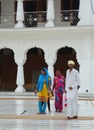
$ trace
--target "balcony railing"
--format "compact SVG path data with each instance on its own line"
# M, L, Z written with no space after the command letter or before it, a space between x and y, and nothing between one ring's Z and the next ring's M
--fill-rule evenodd
M24 22L23 20L25 27L44 27L46 23L47 19L46 21L47 12L45 11L39 11L37 12L25 12L24 15ZM76 10L62 10L60 14L58 14L58 17L56 17L55 21L60 21L58 22L57 22L56 26L60 26L62 25L63 27L64 25L64 23L69 23L65 25L66 26L76 26L79 20L78 16L78 12L80 11ZM16 18L16 13L1 13L0 16L0 28L14 28L15 24L17 23Z
M79 20L78 16L79 10L62 10L60 16L61 18L61 22L69 22L70 24L70 26L76 26Z
M26 27L37 27L39 23L46 23L46 13L47 15L46 11L39 11L37 12L25 12L24 14L25 20L24 18L24 23Z

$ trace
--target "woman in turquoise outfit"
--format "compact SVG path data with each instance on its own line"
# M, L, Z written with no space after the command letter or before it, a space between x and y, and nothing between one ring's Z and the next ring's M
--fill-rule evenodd
M46 110L46 105L48 101L48 96L50 92L51 82L51 78L49 74L47 69L45 68L44 67L41 71L41 73L39 77L37 87L35 91L36 94L38 91L38 97L39 103L38 101L39 113L37 114L44 114Z

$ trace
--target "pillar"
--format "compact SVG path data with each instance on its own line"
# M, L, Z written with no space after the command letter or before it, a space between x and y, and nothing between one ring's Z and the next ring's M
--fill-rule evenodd
M81 58L83 59L80 59L80 75L81 83L81 87L79 91L84 94L88 94L92 93L91 90L91 64L90 66L91 63L89 59L85 57ZM89 57L89 56L88 55L88 57ZM88 90L88 91L87 92L87 90Z
M91 13L92 15L91 6L91 0L80 0L79 11L79 17L80 21L78 22L78 26L88 26L92 24L91 19Z
M92 85L91 90L92 94L94 94L94 53L91 58L91 71L92 69L91 74L91 87ZM92 42L92 44L93 44L93 43Z
M55 14L55 22L54 20L55 24L56 25L58 26L61 22L61 0L54 0L54 4Z
M24 13L23 4L23 0L18 0L17 5L17 12L16 17L17 25L16 23L15 28L24 28L24 23L23 25L24 17Z
M16 81L17 87L15 91L16 92L25 92L25 90L23 86L24 84L24 72L23 68L24 62L23 60L17 60L16 62L18 66L17 71L17 80Z
M46 51L45 60L48 66L48 71L52 79L52 86L53 86L54 72L54 65L56 61L56 56L54 52L53 51L51 55L51 52L49 52L51 51L47 52Z
M48 71L52 79L52 87L53 85L54 73L54 63L50 62L52 61L47 61L48 67Z
M79 50L79 52L77 52L77 59L80 65L80 75L81 85L79 86L81 86L79 90L80 93L84 94L88 94L92 93L91 88L92 88L91 81L91 56L90 52L91 54L90 45L90 37L89 36L85 36L82 42L83 42L83 45L80 45ZM87 89L88 91L89 92L86 91ZM82 48L84 49L81 49Z
M91 52L90 50L91 54L91 84L92 88L91 86L91 91L94 95L94 44L93 46L94 42L94 37L92 36L93 34L91 36Z
M51 76L52 80L52 84L53 84L54 74L54 67L52 63L48 63L48 70Z
M85 94L87 89L88 89L87 86L88 88L86 79L85 75L86 71L84 70L86 70L85 65L86 67L85 63L86 64L84 60L84 55L81 55L79 58L78 63L79 61L80 67L79 71L80 81L80 88L78 92L82 94Z
M91 14L92 24L94 27L94 0L91 0L91 11L92 13Z
M47 22L45 26L48 27L54 27L54 16L55 18L54 9L54 0L48 0L47 5Z

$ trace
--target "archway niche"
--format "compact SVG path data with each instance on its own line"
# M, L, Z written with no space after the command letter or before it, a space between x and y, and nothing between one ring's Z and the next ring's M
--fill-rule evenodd
M38 77L40 73L41 68L45 67L49 67L48 66L45 61L44 56L44 51L42 49L38 48L34 47L36 48L32 48L28 50L27 55L27 59L25 64L24 65L24 71L25 79L25 83L24 88L25 86L26 91L34 91L35 88L37 83Z
M17 66L14 60L14 53L11 49L7 48L4 48L0 50L0 91L14 91L15 90L17 86L16 85L16 80L17 70Z
M79 68L80 66L76 58L76 52L73 48L69 47L65 46L67 47L64 47L58 50L57 55L57 59L55 64L54 65L54 72L55 74L56 70L60 70L63 75L66 76L66 71L68 68L68 64L67 66L68 60L73 60L75 63L75 67L79 72Z

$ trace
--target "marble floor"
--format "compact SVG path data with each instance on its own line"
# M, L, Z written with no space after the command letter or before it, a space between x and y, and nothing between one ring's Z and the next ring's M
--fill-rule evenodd
M56 121L58 120L31 120L27 119L27 120L12 119L10 120L0 120L0 130L94 130L94 121L88 121L88 120L86 121L82 120L84 121L76 120L72 121L71 119L70 121L60 120Z
M66 109L65 107L62 113L56 113L54 107L54 99L51 100L51 106L52 112L49 113L47 109L47 115L37 115L36 113L38 112L37 103L37 97L35 96L14 96L7 96L1 95L0 98L0 130L94 130L94 98L79 98L78 105L79 110L78 112L79 118L76 120L67 120L66 117Z

